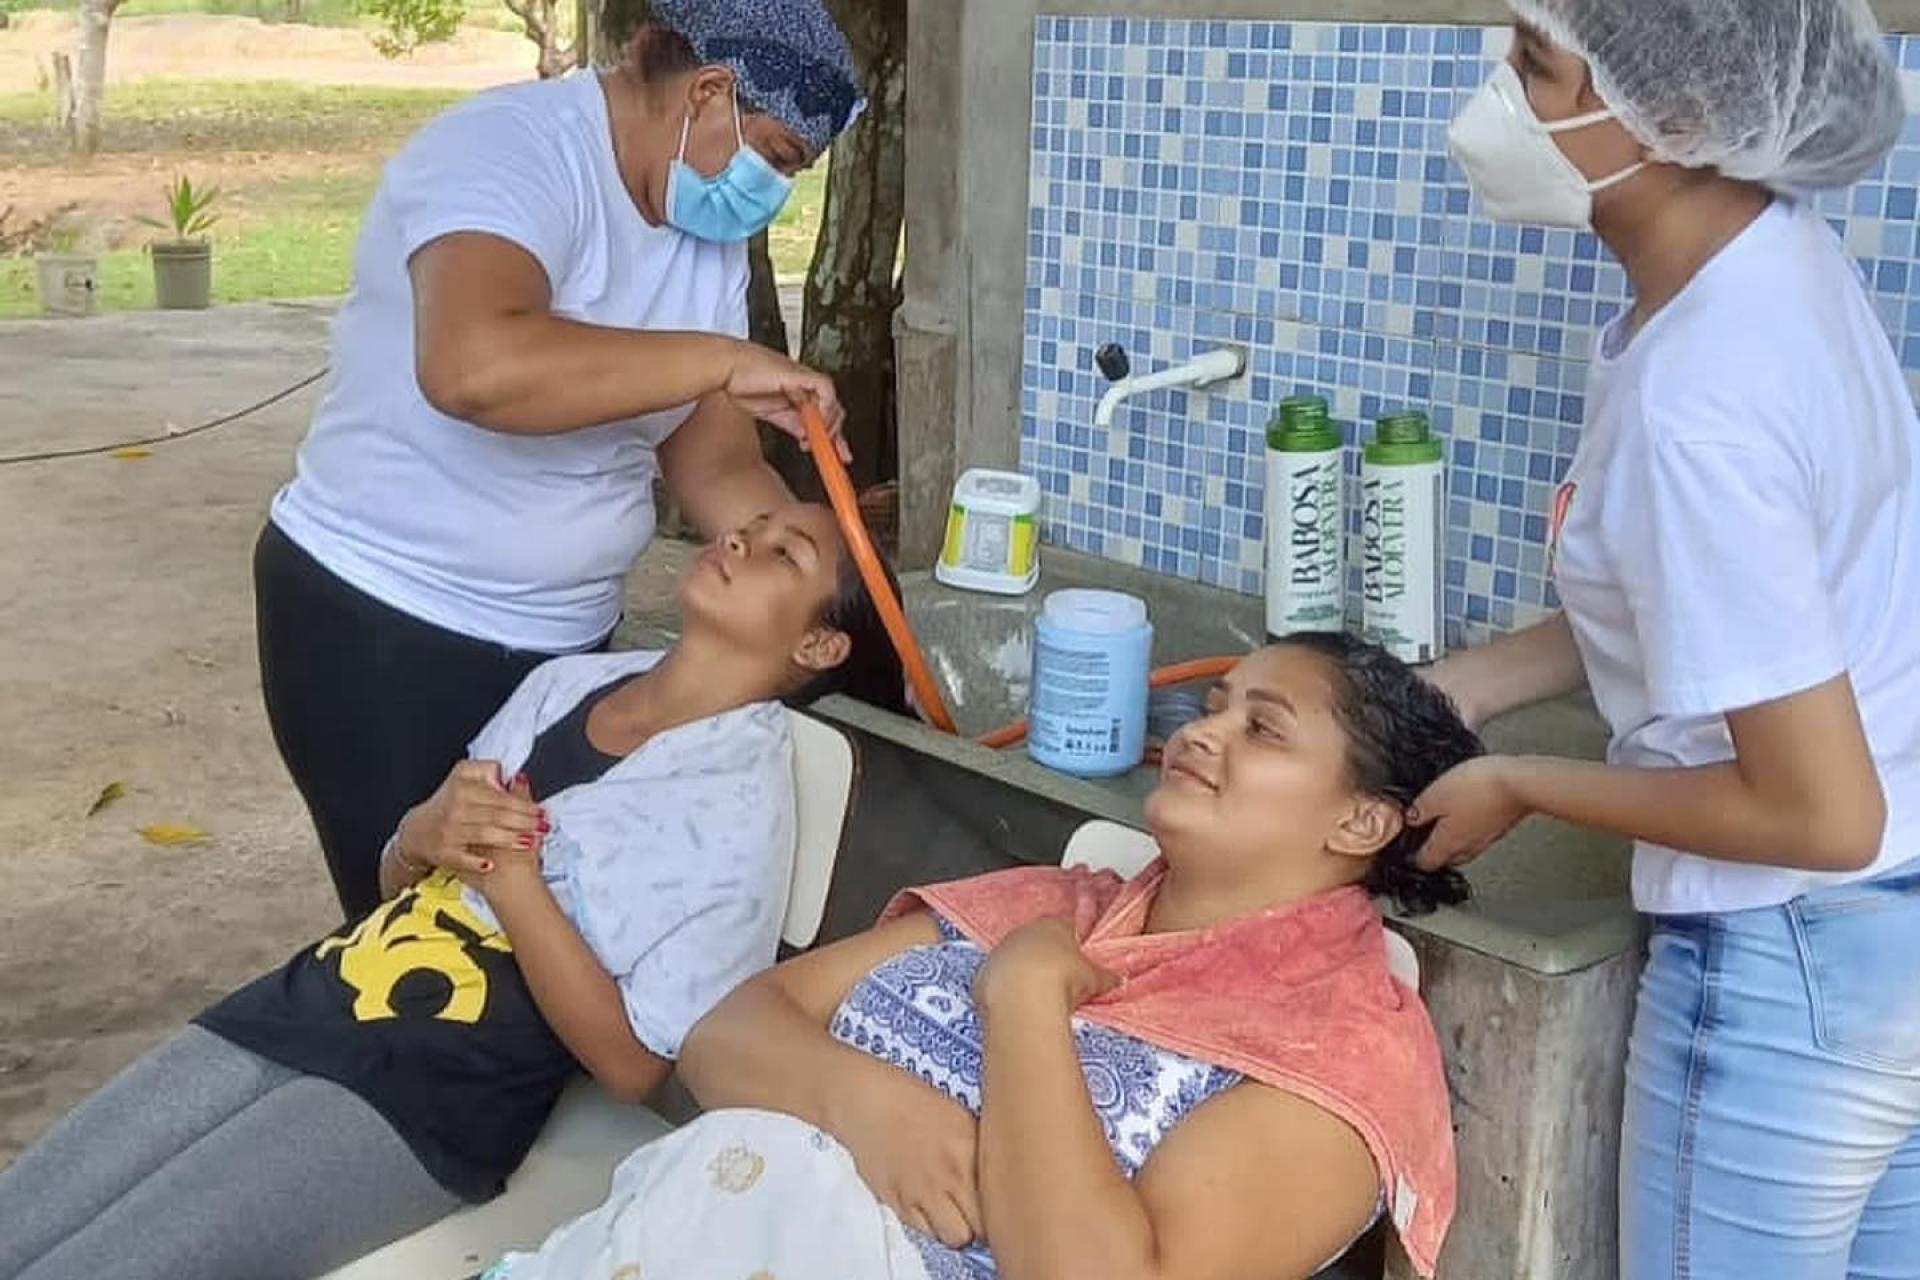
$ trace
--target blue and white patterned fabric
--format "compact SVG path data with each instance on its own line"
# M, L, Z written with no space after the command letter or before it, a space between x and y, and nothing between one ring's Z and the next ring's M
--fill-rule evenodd
M830 1028L834 1038L917 1075L978 1115L981 1107L982 1034L972 992L974 978L987 953L941 919L942 943L908 950L884 962L853 988L833 1017ZM1089 1092L1118 1167L1131 1180L1166 1133L1195 1107L1243 1079L1240 1073L1163 1050L1130 1036L1075 1019L1072 1029ZM930 1238L915 1234L930 1280L991 1280L997 1273L991 1254L979 1245L957 1252Z
M702 61L732 68L743 104L780 120L818 154L858 117L864 106L851 50L846 38L820 0L652 0L653 18L682 35Z

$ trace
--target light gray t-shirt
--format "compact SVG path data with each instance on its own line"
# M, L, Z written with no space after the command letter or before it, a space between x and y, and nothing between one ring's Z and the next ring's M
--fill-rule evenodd
M542 852L542 874L560 907L619 986L634 1035L654 1053L674 1058L688 1029L738 983L772 963L778 945L796 834L789 712L778 703L760 702L660 733L594 780L541 799L552 825ZM558 658L537 668L471 743L470 758L497 761L508 778L518 772L538 734L607 682L651 668L663 656L655 651ZM482 896L468 887L464 902L484 923L497 924Z

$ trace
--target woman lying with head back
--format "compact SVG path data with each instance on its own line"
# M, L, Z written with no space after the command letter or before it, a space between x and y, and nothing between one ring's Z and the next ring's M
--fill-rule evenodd
M798 503L766 514L703 550L681 581L682 636L670 651L563 657L536 668L484 729L438 791L406 814L383 857L381 907L213 1006L76 1110L0 1177L0 1278L136 1277L253 1280L314 1275L499 1190L532 1144L565 1083L582 1064L617 1096L643 1098L665 1077L686 1030L734 984L774 959L795 836L789 730L782 704L842 690L900 710L902 671L827 509Z
M1211 691L1207 715L1174 735L1145 815L1163 857L1131 881L1082 869L1022 868L902 894L877 927L749 978L690 1033L679 1069L708 1114L628 1159L605 1207L554 1234L538 1254L503 1260L497 1280L774 1274L785 1280L1044 1280L1066 1277L1203 1279L1307 1277L1346 1249L1382 1211L1391 1216L1416 1266L1430 1272L1452 1209L1454 1178L1447 1097L1435 1035L1416 994L1390 976L1375 892L1417 909L1464 898L1464 882L1413 865L1424 832L1407 827L1404 807L1432 778L1481 749L1448 702L1385 652L1344 637L1298 637L1253 653Z

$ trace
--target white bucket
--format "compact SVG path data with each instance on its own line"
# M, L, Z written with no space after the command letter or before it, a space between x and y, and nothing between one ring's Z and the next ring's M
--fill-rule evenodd
M98 261L94 255L55 253L43 253L35 256L36 286L43 311L54 315L87 316L96 312Z

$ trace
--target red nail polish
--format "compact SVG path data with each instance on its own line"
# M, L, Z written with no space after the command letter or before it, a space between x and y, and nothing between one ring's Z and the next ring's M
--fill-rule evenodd
M540 818L538 828L541 834L545 834L551 832L551 825L549 821L543 814Z
M520 848L527 849L531 849L534 844L534 836L523 834L517 838L517 843Z

